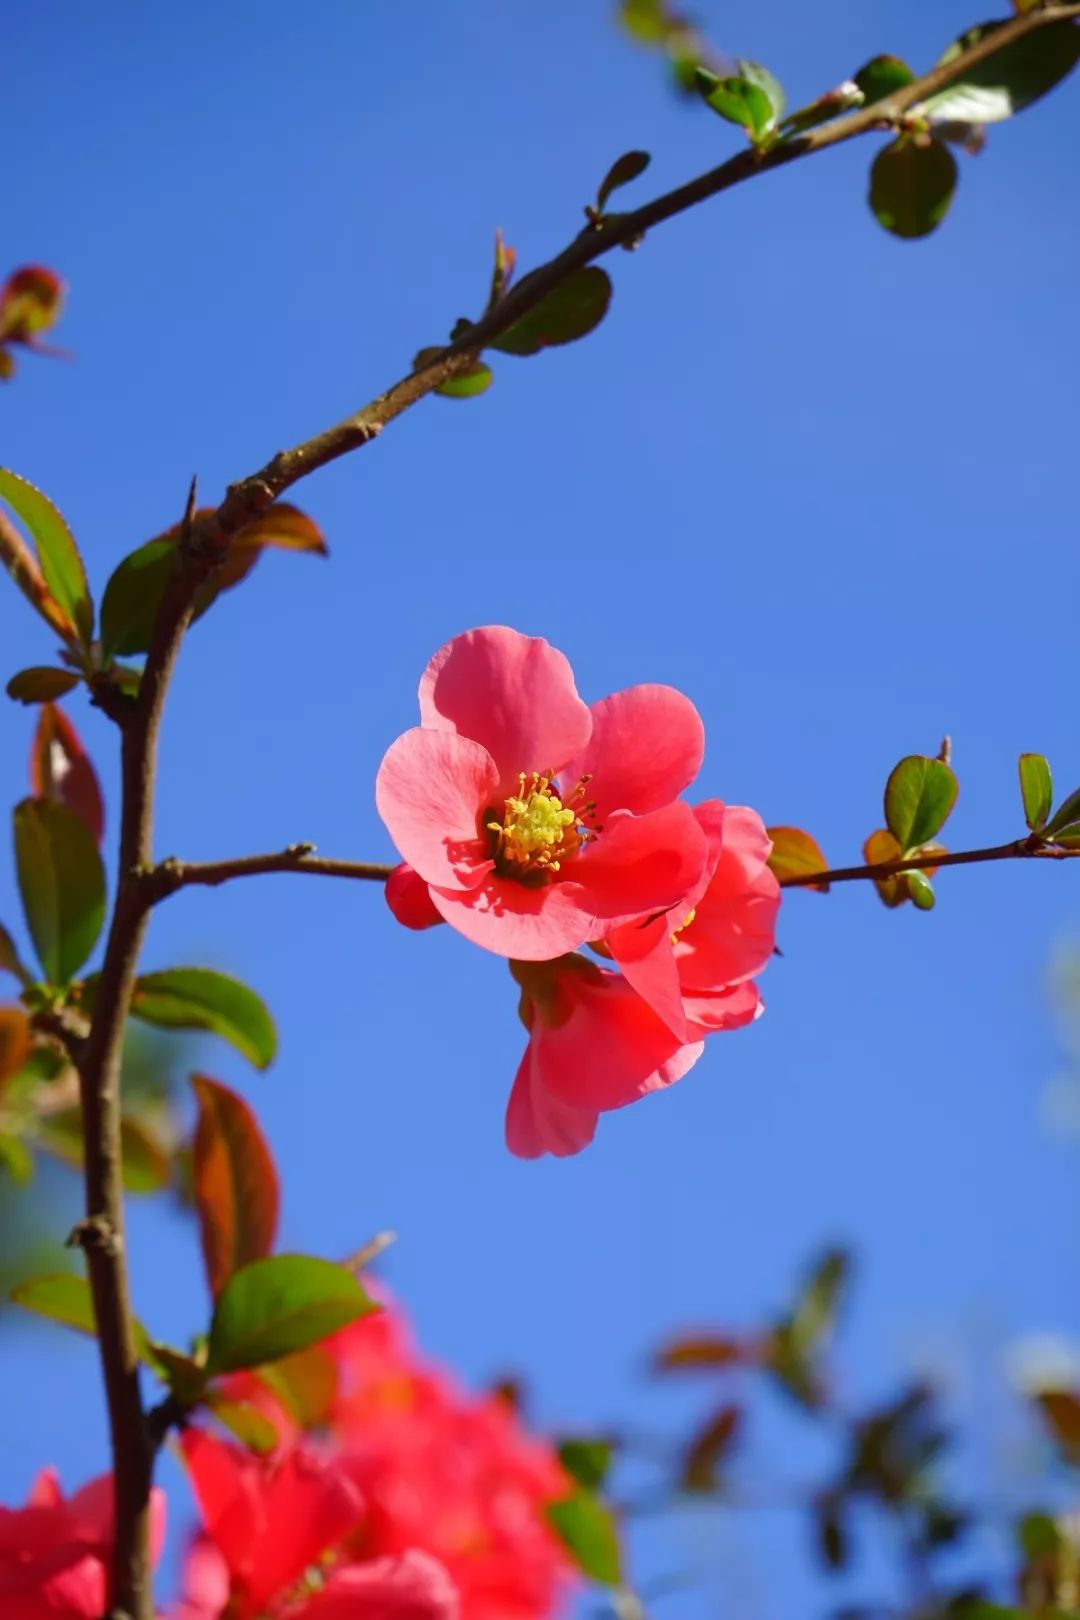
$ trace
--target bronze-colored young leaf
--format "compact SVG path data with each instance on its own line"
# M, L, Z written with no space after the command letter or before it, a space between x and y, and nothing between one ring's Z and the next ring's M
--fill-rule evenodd
M30 982L31 976L21 961L13 940L8 930L0 923L0 970L8 972L25 984Z
M680 1483L682 1490L692 1493L710 1493L717 1489L722 1466L727 1460L737 1438L742 1416L741 1409L732 1403L721 1407L694 1436L686 1450L682 1464Z
M875 866L900 859L902 854L899 844L893 834L886 829L876 829L866 840L863 847L863 857L866 864ZM910 899L907 889L898 874L874 880L876 890L883 903L893 909Z
M180 967L139 976L134 985L130 1015L161 1028L206 1030L225 1040L257 1068L266 1069L276 1056L277 1038L274 1022L262 998L240 981L210 968Z
M68 806L48 800L26 799L13 812L17 876L28 928L45 977L53 985L66 985L90 955L100 934L105 912L105 875L97 844L84 822Z
M598 214L603 214L609 198L614 191L630 183L641 175L648 167L651 161L650 153L640 150L632 150L621 155L611 166L598 188L595 207Z
M0 1010L0 1093L4 1086L23 1066L30 1052L31 1038L29 1019L21 1008L13 1006L2 1006Z
M1080 1466L1080 1396L1075 1391L1066 1389L1044 1389L1036 1394L1035 1401L1065 1461L1072 1466Z
M93 765L72 722L61 709L50 701L42 706L32 745L30 765L30 782L34 797L63 804L83 822L100 847L104 832L104 804L99 782Z
M7 695L14 700L28 705L53 701L67 694L79 683L80 677L72 671L49 666L35 666L20 671L9 680L6 687Z
M249 1105L233 1091L205 1076L194 1075L191 1082L199 1108L193 1155L193 1191L199 1221L206 1274L212 1296L216 1299L234 1272L271 1252L276 1234L279 1204L278 1178L270 1150Z
M1051 813L1053 798L1052 774L1047 759L1040 754L1027 753L1020 755L1018 765L1021 790L1026 823L1031 831L1039 831L1044 827Z
M323 1340L342 1327L379 1308L347 1269L330 1261L299 1255L281 1255L255 1260L230 1276L215 1306L209 1337L207 1370L212 1375L264 1365Z
M905 854L932 840L946 822L954 807L959 790L957 779L950 766L940 760L921 756L908 756L900 761L889 776L884 795L885 822Z
M612 289L610 279L605 271L594 265L578 271L499 337L492 340L488 347L516 356L532 356L547 347L564 345L584 337L596 327L605 316L610 302Z
M94 610L82 559L72 533L59 511L43 493L23 478L7 469L0 469L0 497L16 514L33 540L42 576L51 595L75 628L84 647L89 647L93 636Z
M828 864L818 844L809 833L796 827L779 826L766 829L773 846L768 865L781 884L793 878L807 876L828 870ZM827 893L829 886L826 882L804 885L816 892Z
M951 150L939 140L920 135L904 134L880 150L871 167L869 205L880 224L891 233L903 239L918 239L930 234L946 215L958 181L958 168Z
M592 1492L579 1487L564 1499L546 1504L545 1515L549 1524L577 1567L588 1579L609 1587L619 1586L622 1579L622 1556L619 1533L611 1510Z
M1004 120L1037 101L1072 71L1080 60L1080 28L1074 20L1062 20L1015 40L991 56L961 71L954 83L912 109L913 115L944 121L984 124ZM972 27L950 44L940 59L940 65L959 61L965 53L1004 25L1000 19Z
M753 1348L745 1340L725 1335L701 1333L681 1336L670 1341L661 1347L654 1359L654 1370L662 1372L678 1370L702 1370L726 1368L744 1364L753 1358Z

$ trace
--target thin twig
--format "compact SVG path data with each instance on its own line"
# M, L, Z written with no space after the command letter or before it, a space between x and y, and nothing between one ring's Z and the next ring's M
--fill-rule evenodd
M283 873L305 873L329 877L384 882L396 868L385 864L318 857L312 844L298 843L276 853L252 855L213 862L183 862L174 858L166 859L142 875L143 892L150 904L156 904L186 886L217 886L237 878Z
M781 888L815 887L836 883L864 880L881 881L906 872L918 870L930 873L944 867L1012 859L1064 860L1080 856L1080 848L1066 848L1031 837L1019 839L1005 844L969 851L934 854L927 852L907 856L884 862L796 875L778 879Z

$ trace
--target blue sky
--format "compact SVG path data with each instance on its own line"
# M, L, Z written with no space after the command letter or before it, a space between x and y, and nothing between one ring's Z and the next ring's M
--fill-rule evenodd
M329 537L330 561L273 557L193 632L174 685L163 741L157 850L201 859L310 839L329 855L389 859L371 788L382 749L415 718L415 681L434 647L468 625L504 621L565 649L589 699L640 680L665 680L693 696L709 731L701 791L813 829L835 863L856 859L894 760L952 735L962 794L948 835L955 846L997 842L1020 831L1014 760L1021 750L1046 751L1068 790L1080 779L1075 686L1075 295L1080 229L1071 200L1080 100L1071 84L966 159L952 217L930 241L898 244L877 228L863 201L873 141L794 166L656 230L637 254L616 256L612 313L588 342L526 362L496 356L496 385L476 403L432 401L297 493ZM267 1077L208 1047L203 1064L257 1102L285 1176L284 1245L336 1255L388 1225L400 1233L387 1272L430 1348L477 1382L510 1366L526 1373L542 1421L574 1429L625 1418L672 1431L706 1401L649 1388L645 1352L677 1324L753 1322L782 1303L804 1258L827 1240L851 1240L861 1257L857 1304L838 1355L852 1402L883 1394L915 1366L947 1373L960 1417L998 1411L1003 1346L1028 1329L1078 1332L1076 1149L1045 1134L1037 1098L1060 1059L1046 994L1047 960L1080 911L1074 869L999 865L942 875L935 914L887 913L860 885L786 900L761 1023L723 1040L674 1091L604 1120L595 1146L574 1161L520 1164L502 1147L502 1113L523 1036L506 967L443 929L418 938L395 927L375 888L285 877L177 898L154 921L146 965L205 960L240 974L265 994L279 1020L283 1054ZM74 524L98 587L121 555L177 518L193 471L205 496L373 396L484 299L494 227L533 265L565 243L611 159L630 146L653 152L641 199L711 165L737 146L737 132L669 95L656 60L615 32L606 0L287 6L266 1L148 8L123 0L103 14L53 3L8 21L5 115L19 193L5 254L58 267L73 287L61 332L74 364L28 360L0 401L4 461L48 490ZM960 3L700 4L718 44L768 63L800 103L886 49L924 66L974 15ZM658 1613L778 1617L840 1600L809 1576L802 1525L771 1516L650 1529L638 1555L643 1576L701 1564L709 1578ZM10 1379L31 1379L35 1398L8 1403L0 1498L12 1502L48 1458L74 1483L104 1464L103 1415L89 1349L29 1330L2 1341ZM184 1337L206 1314L193 1233L165 1209L139 1208L131 1258L140 1312L158 1334ZM771 1479L808 1470L817 1454L802 1428L766 1411L757 1443ZM0 607L5 674L49 656L49 637L11 594ZM19 798L32 718L0 707L0 753ZM75 709L113 798L116 759L108 723ZM11 866L0 866L0 919L18 921Z

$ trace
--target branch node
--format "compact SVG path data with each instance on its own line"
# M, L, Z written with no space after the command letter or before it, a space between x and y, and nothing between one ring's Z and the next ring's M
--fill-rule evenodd
M119 1236L111 1221L104 1215L98 1214L81 1219L72 1229L65 1241L65 1247L103 1253L113 1260L121 1254L122 1246Z

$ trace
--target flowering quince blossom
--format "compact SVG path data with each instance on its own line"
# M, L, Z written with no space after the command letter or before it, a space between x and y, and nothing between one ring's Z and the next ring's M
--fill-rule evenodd
M499 954L523 960L545 960L567 954L619 924L678 906L700 882L709 849L690 807L678 799L701 766L703 725L691 701L671 688L657 684L632 687L588 707L578 695L569 662L545 641L502 626L467 631L446 644L431 660L420 683L420 725L396 739L382 761L376 784L376 806L405 862L427 884L433 909L467 938Z
M100 1620L107 1607L107 1569L114 1539L112 1477L99 1477L65 1501L55 1472L46 1469L36 1479L25 1507L17 1509L0 1508L0 1613L4 1620ZM156 1564L164 1534L165 1500L160 1490L154 1490L152 1508L152 1553Z
M549 1620L574 1582L568 1557L546 1522L545 1506L567 1494L571 1484L549 1445L527 1434L507 1402L498 1395L468 1397L444 1372L419 1359L398 1311L389 1307L340 1331L318 1349L332 1368L333 1397L319 1417L317 1437L305 1440L293 1415L256 1375L240 1374L229 1380L230 1395L256 1405L278 1430L285 1454L298 1445L317 1446L354 1488L361 1510L342 1543L325 1591L338 1591L350 1571L371 1569L372 1563L424 1555L458 1594L461 1620ZM199 1610L176 1620L215 1620L220 1610ZM311 1610L311 1620L330 1620L320 1608ZM256 1469L274 1468L273 1459L256 1462Z

